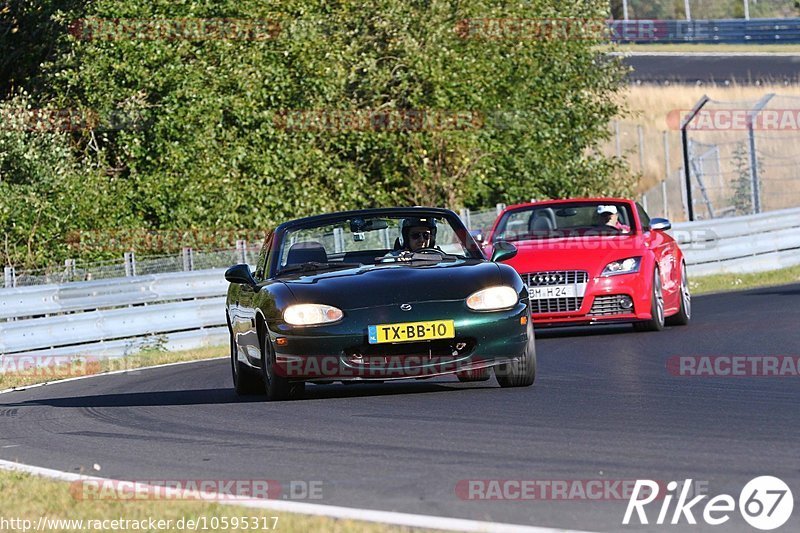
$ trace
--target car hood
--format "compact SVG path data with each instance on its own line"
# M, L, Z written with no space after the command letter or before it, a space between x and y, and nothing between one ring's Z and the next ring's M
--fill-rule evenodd
M590 276L597 276L608 263L629 257L642 256L647 248L644 237L639 234L619 236L599 236L521 241L512 242L518 249L518 255L504 262L521 273L558 270L587 270Z
M423 301L464 299L477 290L499 284L501 279L499 266L491 262L458 261L451 263L444 262L432 265L414 266L393 264L369 266L316 273L300 273L279 278L291 291L298 303L323 303L345 309L351 309Z

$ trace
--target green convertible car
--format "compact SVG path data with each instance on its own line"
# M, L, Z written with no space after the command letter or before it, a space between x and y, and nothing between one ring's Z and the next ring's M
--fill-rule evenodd
M224 275L229 282L226 306L234 387L238 394L265 394L270 399L287 399L301 395L306 381L321 383L418 378L454 374L462 381L490 380L492 368L501 387L531 386L537 367L527 288L514 268L500 263L517 252L509 243L495 243L492 260L488 261L456 214L446 209L414 207L361 210L315 216L287 222L268 233L254 272L244 263L229 268Z

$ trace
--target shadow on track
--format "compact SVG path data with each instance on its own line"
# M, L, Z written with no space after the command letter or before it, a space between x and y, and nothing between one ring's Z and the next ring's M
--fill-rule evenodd
M633 329L632 324L604 324L580 326L568 326L548 328L541 327L535 329L536 339L595 336L626 334L635 334L640 335L641 333Z
M409 382L379 383L370 383L366 382L349 384L307 385L302 400L311 400L397 395L443 392L454 392L478 389L488 389L499 388L495 381L472 383L460 383L452 380L451 382L435 382L431 383Z
M231 387L210 389L171 391L139 392L39 399L13 403L4 403L3 407L21 407L35 405L69 408L130 407L201 405L265 402L265 395L237 396ZM371 383L316 385L307 385L305 393L302 398L297 398L292 401L313 400L411 394L463 391L480 388L499 388L492 382L462 384L454 381L431 383Z
M101 407L125 407L216 404L237 403L251 401L259 401L259 397L247 398L238 398L230 387L211 389L171 391L138 392L53 398L45 398L9 404L14 406L45 405L56 407L76 407L80 408Z

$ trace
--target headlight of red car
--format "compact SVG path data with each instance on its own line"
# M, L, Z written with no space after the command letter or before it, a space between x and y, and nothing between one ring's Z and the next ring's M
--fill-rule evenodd
M638 272L640 267L642 257L638 256L614 261L606 265L601 275L604 277Z

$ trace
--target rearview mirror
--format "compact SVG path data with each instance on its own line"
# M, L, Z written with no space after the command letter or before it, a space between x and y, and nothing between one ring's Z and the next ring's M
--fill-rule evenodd
M483 244L484 240L484 236L483 235L482 230L478 229L476 230L471 230L469 233L478 244Z
M516 246L506 241L501 241L494 242L494 249L491 260L493 262L501 262L513 258L518 252Z
M238 264L226 270L225 274L225 278L228 282L248 285L253 287L257 284L251 273L249 265L245 264Z

